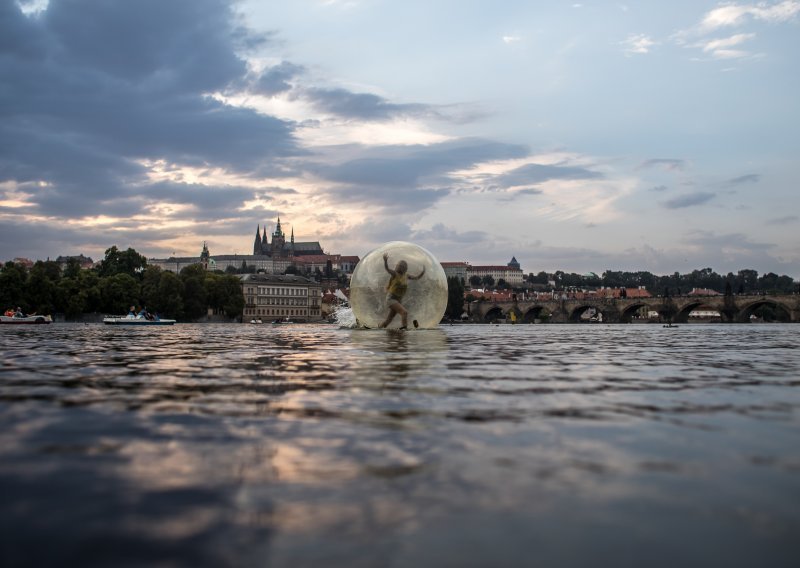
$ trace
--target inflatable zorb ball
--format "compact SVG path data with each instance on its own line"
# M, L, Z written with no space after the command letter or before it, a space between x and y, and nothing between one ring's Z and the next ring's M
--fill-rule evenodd
M389 303L391 299L388 287L391 276L386 270L383 257L384 253L388 253L388 266L394 271L401 260L407 264L407 274L413 277L419 275L424 268L424 275L416 280L409 278L408 287L400 302L408 312L408 328L413 329L415 319L420 328L435 328L441 320L445 312L448 296L448 284L443 268L434 256L424 248L407 242L395 241L385 244L369 252L357 265L352 275L350 285L350 304L359 326L373 328L379 328L390 313ZM401 327L401 315L397 314L387 328L394 329Z

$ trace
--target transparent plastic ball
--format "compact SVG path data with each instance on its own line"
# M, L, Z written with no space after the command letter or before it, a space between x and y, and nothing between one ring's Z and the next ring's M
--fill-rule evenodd
M356 266L350 281L350 303L359 326L373 328L386 327L393 330L402 326L401 308L407 310L407 328L417 327L427 329L436 327L444 315L447 306L448 292L447 278L440 263L429 251L415 244L394 240L367 253ZM388 255L386 263L395 274L402 274L404 269L408 279L402 278L390 288L391 275L384 264L384 254ZM395 306L394 311L398 312L388 324L384 325L393 311L390 304ZM394 303L399 303L399 309Z

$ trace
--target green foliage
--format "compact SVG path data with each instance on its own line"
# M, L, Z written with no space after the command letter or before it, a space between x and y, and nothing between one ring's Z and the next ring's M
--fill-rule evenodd
M151 311L167 318L175 319L179 319L183 317L183 302L184 286L182 281L174 272L165 271L160 274L158 284L158 288L156 296L151 302L150 307Z
M118 250L115 245L105 251L105 257L101 262L99 269L100 275L104 277L113 276L117 274L127 274L133 277L138 277L147 265L146 258L138 253L132 247L123 252Z
M464 301L464 286L460 278L456 277L447 277L448 289L448 298L447 307L445 312L446 316L452 319L460 319L461 315L464 311L463 307Z
M472 287L478 287L481 285L482 281L481 277L476 275L474 275L470 277L469 282Z
M52 261L37 261L29 273L25 288L25 303L28 307L28 311L45 314L53 313L61 304L58 285L60 281L61 273L59 265Z
M139 303L139 284L133 276L125 273L119 273L107 278L101 278L99 282L100 300L100 307L102 311L110 315L122 315L128 312L129 306L133 305L138 307Z
M28 277L27 272L24 266L10 261L4 265L0 274L0 307L4 310L8 308L15 308L19 306L26 308L26 306L21 306L24 302L25 292L25 285Z
M59 295L61 298L61 309L67 318L73 318L80 315L86 311L87 301L87 290L81 288L79 278L65 277L58 284Z
M207 314L208 304L205 283L207 274L200 263L183 268L180 273L180 280L182 281L184 289L183 294L183 307L184 317L190 320L195 320Z
M241 280L237 277L233 275L207 275L205 281L208 306L213 309L218 313L223 313L227 316L232 318L241 316L244 308L244 298L241 286Z

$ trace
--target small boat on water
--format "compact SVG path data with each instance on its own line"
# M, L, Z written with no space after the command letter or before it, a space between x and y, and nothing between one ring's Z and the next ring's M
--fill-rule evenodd
M13 325L26 324L49 324L53 321L50 315L32 315L21 317L0 315L0 324L9 324Z
M172 319L158 319L150 320L143 318L138 318L119 316L111 316L103 318L103 323L107 325L117 325L140 326L167 325L172 325L176 323L176 320Z

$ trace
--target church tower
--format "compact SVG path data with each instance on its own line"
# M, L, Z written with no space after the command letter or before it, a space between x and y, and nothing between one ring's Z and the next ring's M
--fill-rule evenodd
M269 250L268 245L268 238L266 230L266 223L263 229L263 234L261 242L261 247L260 252L259 254L263 255L267 255Z
M207 246L207 242L205 240L203 243L203 248L200 256L200 260L202 267L203 265L204 270L208 270L209 261L210 257L210 253Z
M272 236L271 251L271 255L274 259L283 256L283 251L285 244L285 235L281 229L281 225L280 218L278 218L276 228Z
M261 254L261 245L260 224L259 226L258 224L255 238L253 251L253 255L257 255Z
M295 249L294 244L295 246L295 240L293 227L292 226L291 234L290 247L289 254L292 259L295 255Z

